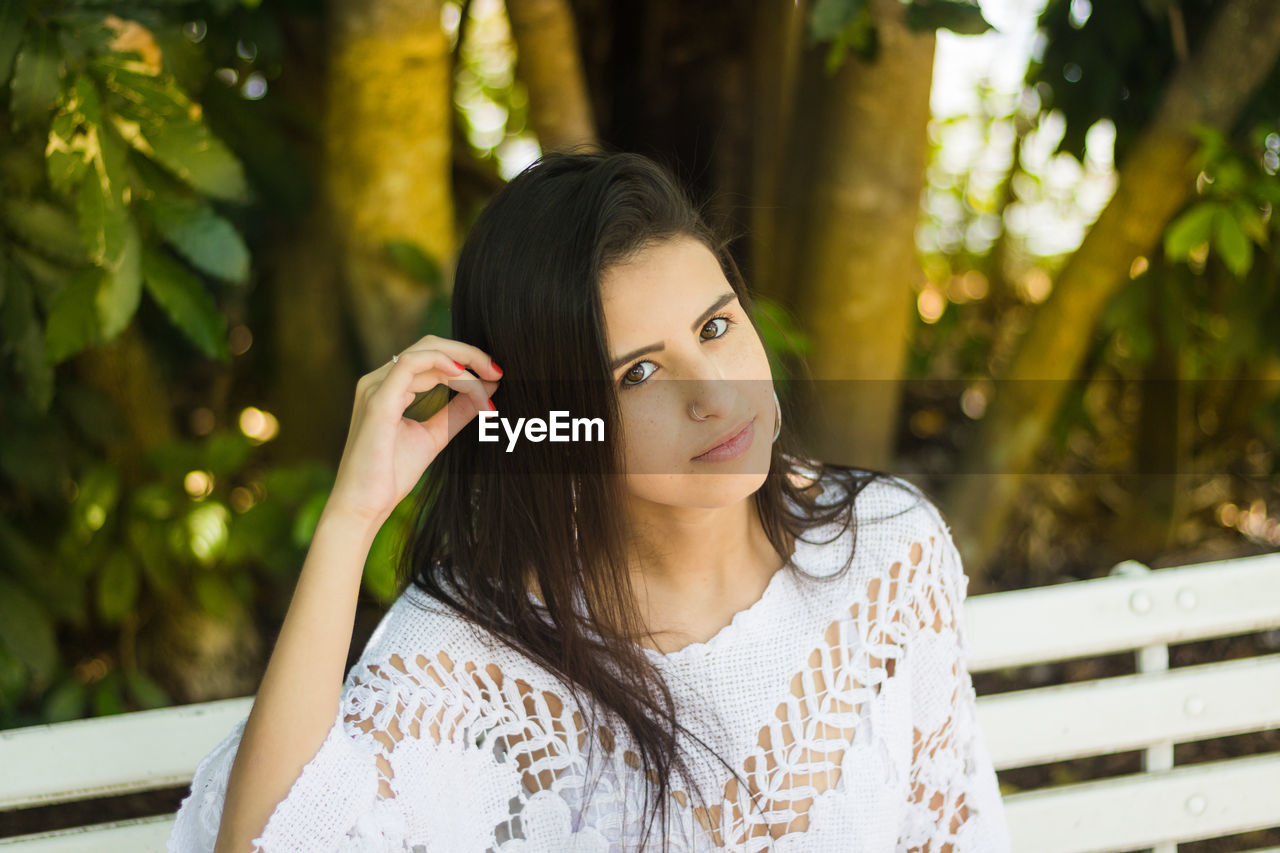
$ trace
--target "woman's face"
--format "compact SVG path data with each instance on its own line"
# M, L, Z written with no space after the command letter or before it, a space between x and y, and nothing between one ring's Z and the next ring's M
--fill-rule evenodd
M728 506L756 492L764 482L769 470L775 421L771 372L764 347L712 252L697 239L682 236L651 246L627 263L605 270L601 284L612 378L623 418L623 451L627 488L633 498L661 505L710 508ZM729 458L701 455L745 426L748 445Z

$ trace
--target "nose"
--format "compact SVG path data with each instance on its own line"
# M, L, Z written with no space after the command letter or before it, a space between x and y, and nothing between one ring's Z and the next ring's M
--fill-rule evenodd
M721 378L717 375L696 379L681 380L684 390L684 404L689 417L699 421L714 417L724 418L733 416L736 411L741 408L737 403L740 389L735 388L732 381Z
M713 417L732 417L737 408L738 389L731 387L733 383L725 378L720 359L705 350L699 350L697 355L682 366L677 380L681 387L684 409L689 418L700 421Z

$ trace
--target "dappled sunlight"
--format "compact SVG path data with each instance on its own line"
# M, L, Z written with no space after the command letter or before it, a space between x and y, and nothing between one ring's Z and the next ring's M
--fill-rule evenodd
M248 437L257 443L264 443L276 437L279 431L279 422L272 413L250 406L241 411L238 421L239 428Z

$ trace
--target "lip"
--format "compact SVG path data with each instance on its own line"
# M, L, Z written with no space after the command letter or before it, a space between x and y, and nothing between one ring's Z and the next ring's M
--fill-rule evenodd
M738 458L751 446L754 435L754 417L744 423L734 428L732 432L721 438L720 442L708 450L695 457L694 461L716 462L721 461L727 461Z

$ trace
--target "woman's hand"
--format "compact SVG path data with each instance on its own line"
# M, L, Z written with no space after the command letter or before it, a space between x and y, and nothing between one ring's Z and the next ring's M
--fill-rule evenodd
M336 509L355 515L380 527L399 502L412 490L427 467L454 436L482 410L492 410L490 398L502 374L488 354L471 345L429 334L401 353L396 364L389 362L358 379L350 429L326 509ZM442 383L461 392L429 419L422 423L403 415L418 393L427 391Z

